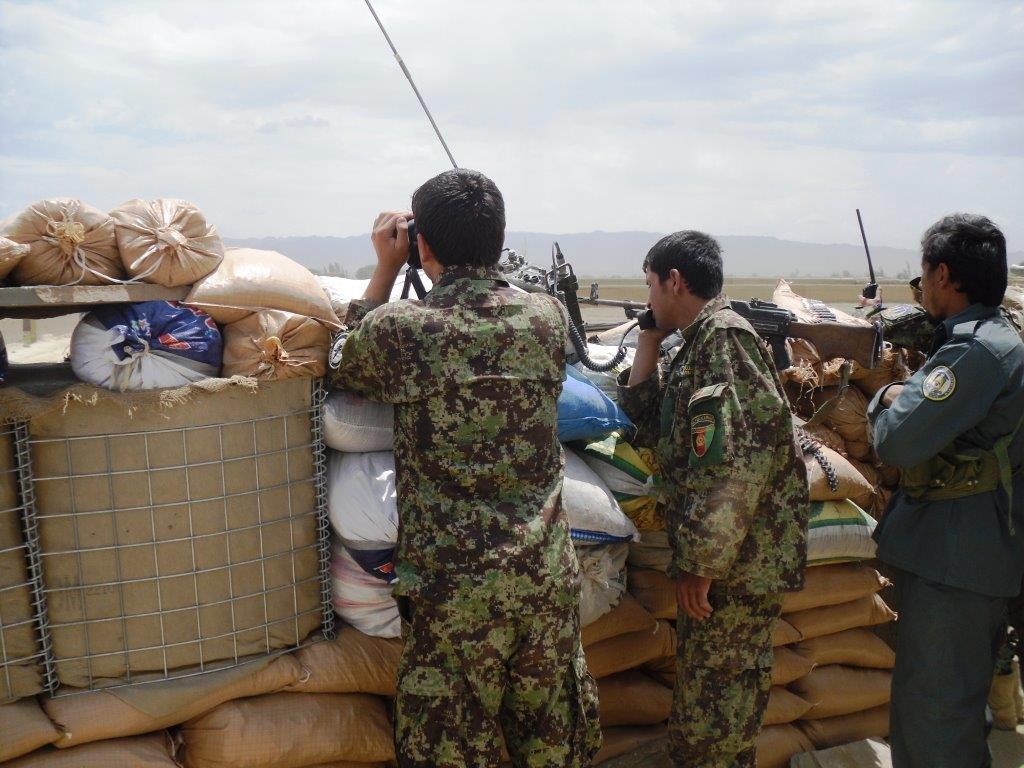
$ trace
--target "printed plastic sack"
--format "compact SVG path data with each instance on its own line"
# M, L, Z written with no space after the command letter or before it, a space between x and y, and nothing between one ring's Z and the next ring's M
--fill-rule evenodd
M329 458L328 475L328 510L333 529L354 560L368 573L387 582L394 580L393 554L397 541L399 524L394 457L393 452L343 453L332 451Z
M236 375L249 376L264 380L276 380L290 378L320 378L326 373L327 356L330 345L330 331L315 320L288 312L273 310L262 310L224 327L223 375L227 377Z
M194 381L219 375L222 352L222 338L215 322L204 312L181 305L177 302L152 301L139 303L102 306L87 314L74 329L71 342L71 365L75 374L83 381L113 390L141 390L184 385Z
M116 239L122 262L129 275L134 279L169 287L191 285L215 269L224 258L224 246L214 226L208 224L202 212L193 204L184 200L160 199L150 201L135 199L122 204L109 213L115 222Z
M324 406L324 438L327 445L335 450L349 452L391 451L394 447L394 410L391 404L372 401L352 392L342 391L332 391L326 399Z
M15 285L103 285L120 282L125 276L117 247L114 222L109 215L78 200L68 199L51 199L37 202L16 216L4 221L0 234L13 241L30 246L29 252L22 257L10 274Z
M0 280L3 280L20 262L24 256L28 254L31 249L29 245L19 243L4 237L0 237Z
M871 537L876 525L875 521L863 510L850 500L838 501L812 502L808 528L807 565L871 559L875 556L876 544Z
M572 539L594 543L625 542L635 540L638 536L635 525L622 511L612 494L591 468L572 450L566 448L563 490L563 503L570 525Z
M653 452L647 449L636 449L625 440L621 433L617 432L603 438L577 442L573 446L587 464L609 488L622 510L634 523L639 531L664 529L665 523L664 517L657 512L658 480L656 473L656 458Z
M586 440L604 436L618 430L624 430L631 434L634 429L633 424L619 406L610 399L585 376L568 364L562 390L557 402L558 420L557 428L558 436L561 441Z
M626 590L626 574L625 565L628 552L628 544L614 544L583 546L576 546L576 552L582 578L580 598L580 614L581 626L587 626L611 610L618 604Z
M398 606L389 584L367 573L353 558L340 542L335 542L332 561L332 601L335 612L343 619L365 634L378 637L398 637L401 633L401 622Z
M578 362L573 366L614 402L618 402L618 375L632 366L636 351L635 347L626 347L625 357L608 371L594 371L587 367L582 362ZM588 343L588 354L593 362L603 364L610 362L619 351L619 347Z
M369 284L369 279L355 279L333 276L324 276L318 275L317 279L326 294L333 308L339 319L344 320L350 302L354 299L361 298ZM389 300L393 301L400 300L404 285L404 276L400 275L392 289ZM425 273L421 270L419 275L424 287L428 292L432 287L432 283ZM410 291L411 298L416 298L415 293Z

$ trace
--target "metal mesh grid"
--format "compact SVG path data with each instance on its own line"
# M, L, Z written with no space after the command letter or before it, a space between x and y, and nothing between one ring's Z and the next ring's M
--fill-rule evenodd
M30 479L31 469L26 442L27 432L24 424L0 426L0 703L54 688L55 680L47 663L49 644L41 618L45 612L38 555L38 533L31 510L34 501Z
M322 618L321 637L332 640L335 636L335 615L332 602L331 562L332 554L331 539L332 531L328 511L327 470L327 453L323 429L324 404L327 396L327 388L319 378L314 385L312 430L316 484L316 507L321 512L318 522L319 572L321 592Z
M63 693L118 685L189 676L227 667L302 644L323 621L322 528L329 525L321 487L327 477L318 458L321 387L314 384L312 401L301 410L204 426L31 440L48 633L52 640L52 664Z

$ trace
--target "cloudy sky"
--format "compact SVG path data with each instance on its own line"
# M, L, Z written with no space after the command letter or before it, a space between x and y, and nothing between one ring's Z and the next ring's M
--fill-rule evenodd
M505 193L510 229L554 232L701 229L724 235L766 235L816 242L858 242L854 207L861 207L873 243L913 248L922 230L942 214L957 209L985 212L1004 228L1012 251L1024 246L1024 6L1018 0L722 0L513 0L376 0L375 5L461 165L488 172ZM223 0L32 2L0 1L0 219L42 196L73 196L105 209L133 197L183 197L198 203L225 236L350 235L366 232L378 209L405 205L416 184L446 167L447 159L362 0Z

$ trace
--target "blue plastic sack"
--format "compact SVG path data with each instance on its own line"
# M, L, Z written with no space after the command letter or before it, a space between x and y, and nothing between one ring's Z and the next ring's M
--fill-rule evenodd
M142 352L146 350L159 350L220 370L222 354L222 337L216 324L206 312L183 305L176 301L150 301L130 304L105 305L95 308L90 316L107 330L117 329L124 337L123 341L111 347L118 359L123 360L133 352Z
M568 364L563 387L557 403L558 437L560 441L584 440L604 436L616 430L622 430L631 434L635 429L633 424L621 408L607 396L583 374Z

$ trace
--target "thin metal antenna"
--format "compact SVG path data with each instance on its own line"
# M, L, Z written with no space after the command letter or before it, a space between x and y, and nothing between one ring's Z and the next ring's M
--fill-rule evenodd
M364 0L374 18L400 67L411 86L437 136L454 168L459 168L434 119L431 114L410 73L369 0Z

